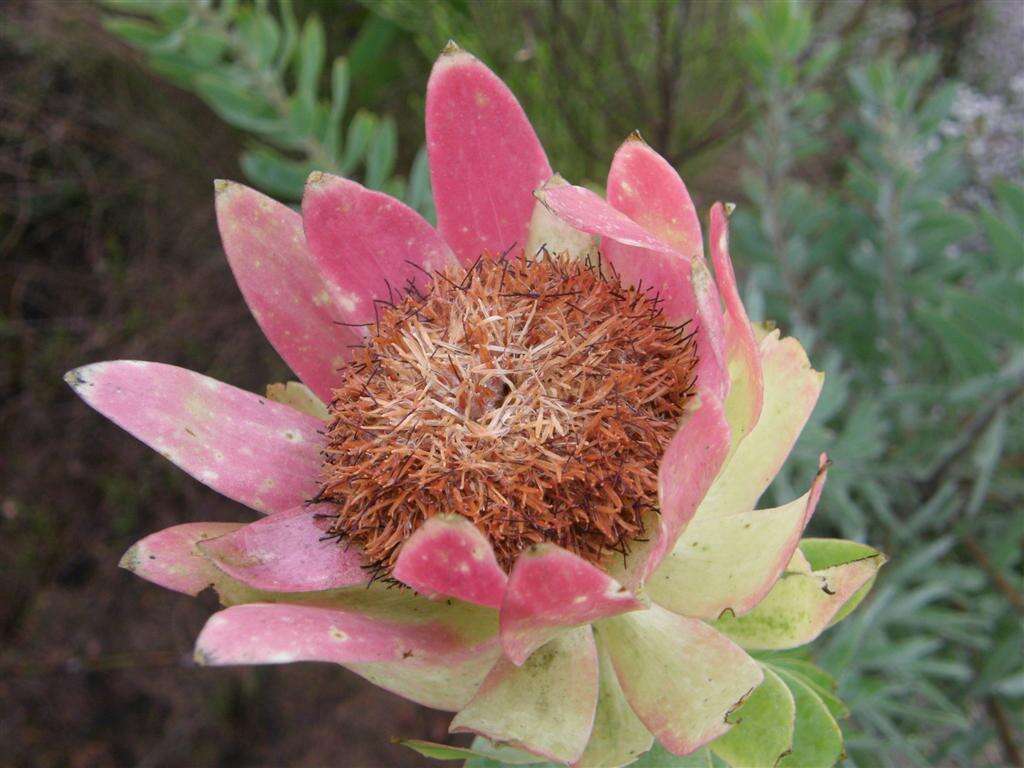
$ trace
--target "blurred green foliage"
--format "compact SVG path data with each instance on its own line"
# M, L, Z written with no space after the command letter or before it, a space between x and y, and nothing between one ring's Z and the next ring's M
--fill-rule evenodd
M425 154L421 150L407 180L395 174L398 136L395 120L364 109L347 116L351 79L350 62L343 56L335 57L328 71L324 25L317 15L308 15L300 25L290 0L273 9L264 1L253 4L231 1L218 4L180 0L107 0L105 4L112 12L103 19L107 29L144 52L149 67L172 82L199 95L224 121L254 137L239 163L252 184L282 199L299 200L309 172L317 169L361 180L366 186L396 195L430 216L432 208ZM365 68L367 43L352 48L356 62Z
M770 492L780 502L796 496L812 477L818 452L826 449L835 463L812 531L863 540L887 550L892 562L867 603L814 647L814 660L836 677L851 717L845 724L847 765L867 766L1008 764L1019 758L1024 693L1021 572L1024 433L1019 399L1024 391L1024 199L1019 161L1003 181L978 188L953 117L958 35L939 28L932 43L903 33L924 20L927 4L849 2L687 3L607 3L366 0L362 13L318 3L330 36L312 12L300 24L290 4L120 1L106 23L113 32L143 50L152 68L200 96L229 123L253 137L240 162L253 184L286 199L297 199L308 170L321 169L356 177L430 211L428 180L422 151L404 182L395 172L399 144L421 142L422 92L431 61L450 36L488 62L518 94L560 172L578 181L600 182L616 145L635 127L683 172L698 199L708 192L735 196L733 251L751 316L774 320L801 340L828 377L823 396L791 462ZM364 109L346 118L350 91L399 113L386 118ZM770 662L798 675L802 658L784 653ZM348 43L347 55L325 66L335 39Z
M525 105L556 169L568 178L602 182L611 151L634 130L641 129L646 140L677 166L700 156L706 162L750 117L741 107L742 75L730 62L707 54L719 48L737 26L737 5L726 3L642 3L619 0L604 2L420 2L416 0L364 0L364 5L405 30L427 66L450 38L497 70Z
M811 475L818 451L827 450L834 462L817 526L888 549L893 561L868 604L816 646L815 659L838 678L855 723L847 729L848 763L862 766L1000 763L1014 760L1003 721L1018 721L1020 712L1020 563L1022 482L1019 470L1021 412L1014 404L1024 389L1024 342L1020 310L1024 305L1024 189L1007 181L994 186L981 209L963 205L963 193L970 180L960 140L945 131L957 85L938 76L936 54L883 55L843 72L842 89L821 85L843 41L816 33L811 5L774 2L745 12L752 103L759 116L745 140L743 187L746 202L735 215L734 257L748 265L747 305L755 316L777 318L802 339L816 362L827 371L826 390L798 450L774 490L778 499L787 498ZM811 176L811 169L831 166L826 178ZM830 156L844 146L840 162Z

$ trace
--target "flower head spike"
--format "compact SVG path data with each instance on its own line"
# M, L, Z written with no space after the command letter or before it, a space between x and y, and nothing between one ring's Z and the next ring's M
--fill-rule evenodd
M740 299L728 252L726 207L712 207L708 264L695 206L675 170L634 134L614 154L605 198L556 177L522 108L504 84L478 60L450 43L433 69L427 92L426 138L438 217L437 230L401 202L342 178L316 173L309 178L300 214L236 183L217 182L216 211L225 250L246 300L267 336L302 381L254 395L173 366L130 361L103 362L71 371L66 379L84 400L196 478L266 516L249 524L188 523L148 536L126 553L121 565L158 584L192 595L212 585L226 607L210 619L197 641L196 659L207 665L333 661L414 702L457 712L451 728L566 765L619 766L632 762L657 739L666 750L684 755L708 745L732 765L774 764L784 752L809 749L793 718L820 700L795 671L756 661L746 652L803 645L850 611L868 588L884 558L863 544L801 538L825 482L826 459L804 496L773 510L754 506L784 462L817 400L823 382L796 340L752 326Z

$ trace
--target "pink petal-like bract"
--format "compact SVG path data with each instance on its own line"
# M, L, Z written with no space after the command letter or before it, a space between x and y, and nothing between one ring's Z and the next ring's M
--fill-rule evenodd
M727 610L738 616L747 613L762 601L791 562L805 528L817 505L825 479L827 459L822 453L820 468L808 492L795 500L776 508L744 511L724 516L704 516L699 512L689 523L673 549L646 583L646 592L654 602L678 614L694 618L715 620Z
M599 661L592 629L587 626L568 630L552 640L519 667L504 658L498 660L472 699L454 718L449 730L453 733L468 732L479 734L495 742L505 743L562 764L572 764L582 755L593 727L599 690Z
M674 250L674 254L659 253L648 246L634 247L620 241L607 240L602 244L605 254L626 283L647 285L662 297L665 317L672 323L693 320L697 332L696 343L701 364L698 369L698 388L724 400L729 386L724 354L725 341L720 301L704 261L700 226L692 200L682 179L668 162L639 138L631 137L620 146L613 159L607 181L607 202Z
M659 490L660 506L659 527L654 543L642 572L643 579L652 574L667 552L671 550L682 531L694 515L702 499L718 474L728 454L730 439L730 432L721 404L709 396L704 396L696 411L687 417L665 451L659 470Z
M322 399L328 400L331 388L340 380L339 369L344 365L349 346L362 337L353 329L333 323L339 316L338 305L341 295L337 285L320 269L307 248L300 215L288 207L241 184L219 181L216 187L216 213L223 246L237 282L249 307L267 338L301 380Z
M507 578L497 561L490 540L470 521L461 515L443 514L428 518L402 546L392 574L398 580L427 596L446 596L485 606L496 608L501 606Z
M368 578L358 547L340 545L335 538L324 539L324 525L318 515L328 514L334 509L326 505L303 505L290 510L273 514L219 537L200 543L198 548L214 561L216 566L233 578L255 589L281 593L319 591L368 584Z
M634 136L626 140L615 153L609 170L606 191L609 204L625 214L673 248L690 262L703 257L701 229L695 207L683 181L669 163L640 139Z
M602 570L569 551L552 544L540 544L522 553L513 567L500 616L502 644L506 655L513 663L520 665L538 648L565 628L585 624L622 613L645 608L645 604Z
M501 253L513 247L524 248L534 203L532 192L552 175L546 155L523 109L506 85L475 57L450 45L435 63L427 88L426 109L426 141L439 230L463 264L470 264L484 252Z
M536 197L556 216L578 230L626 245L647 249L671 256L679 257L673 246L660 239L590 190L580 186L567 185L563 186L547 186L535 192Z
M740 297L728 248L728 224L726 212L722 203L715 203L711 210L709 241L711 255L719 292L724 302L726 314L725 331L727 357L730 362L737 361L740 367L739 372L733 376L732 397L736 399L742 396L743 402L738 407L740 411L736 416L740 424L734 424L734 429L739 428L739 438L749 433L758 421L763 403L763 375L759 348L744 306Z
M307 178L300 214L241 184L216 182L216 212L223 246L243 296L269 341L302 381L273 387L274 401L175 366L137 361L108 361L71 370L65 379L88 404L209 487L268 516L250 523L187 523L144 537L123 556L121 566L166 588L193 595L213 586L226 608L210 617L197 640L195 658L204 665L334 662L411 701L455 712L449 732L467 732L563 765L610 768L641 760L654 739L675 755L691 754L741 722L730 716L765 679L761 664L745 651L786 649L807 642L856 607L885 558L864 544L800 538L822 494L827 458L806 494L778 508L756 510L754 504L777 475L809 417L824 382L797 340L755 331L746 314L729 254L727 208L718 202L711 208L708 265L694 202L675 168L634 134L617 149L603 196L554 175L535 131L509 87L482 63L450 42L435 63L427 86L424 133L438 228L403 202L348 179L316 171ZM734 736L758 739L756 718Z
M371 324L376 318L374 301L396 303L407 294L410 281L418 289L426 288L432 272L453 265L455 261L448 247L431 225L412 209L389 195L371 190L345 178L317 172L309 176L302 202L302 212L305 234L310 250L320 266L340 287L335 320L350 324Z
M287 510L312 497L319 489L318 476L321 463L322 422L301 412L186 369L159 363L135 361L108 361L85 366L69 372L64 378L85 402L200 481L228 497L263 513Z
M205 557L198 547L203 541L228 534L242 527L241 523L197 522L178 525L154 533L137 542L125 553L120 562L120 566L153 583L171 590L194 596L216 582L219 575L216 566Z
M777 329L761 340L759 352L763 376L763 403L757 424L733 450L730 458L701 504L700 515L726 515L750 510L778 473L789 454L815 406L823 385L823 375L811 368L806 353L794 337L780 338Z
M204 663L213 665L286 663L297 661L322 661L335 663L397 661L415 656L437 659L450 654L454 656L467 649L463 639L449 628L437 622L402 622L373 617L357 611L305 605L274 603L248 603L227 608L211 617L197 640L197 655Z
M742 648L703 622L671 613L653 605L650 610L613 618L600 628L600 638L606 643L622 690L634 712L665 748L675 754L689 754L726 732L732 726L726 716L752 692L763 679L760 667Z

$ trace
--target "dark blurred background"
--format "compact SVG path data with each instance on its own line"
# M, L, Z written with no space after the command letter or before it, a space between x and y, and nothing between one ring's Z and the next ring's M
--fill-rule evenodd
M811 533L868 540L892 558L870 602L813 648L814 659L837 678L852 715L844 722L849 766L1021 764L1024 446L1020 397L1024 389L1024 195L1021 166L1024 123L1024 6L1017 0L879 2L474 2L470 0L284 3L4 1L0 13L0 765L29 766L367 766L427 764L388 740L395 736L444 740L448 718L377 690L341 668L308 664L252 669L200 669L191 664L192 641L215 604L163 591L116 568L119 557L137 538L181 521L248 519L249 513L199 485L79 403L60 378L72 366L109 358L140 358L178 364L255 391L290 375L250 318L219 247L212 207L212 179L233 177L293 203L312 168L343 173L393 193L432 216L422 145L423 92L433 58L450 36L482 58L516 90L560 173L600 188L614 148L635 127L682 172L702 212L717 198L737 201L732 251L750 313L799 336L828 380L824 397L773 497L787 499L810 477L816 453L826 448L836 463Z

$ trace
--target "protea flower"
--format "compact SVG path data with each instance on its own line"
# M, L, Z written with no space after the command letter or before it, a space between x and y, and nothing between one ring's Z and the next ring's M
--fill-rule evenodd
M787 688L747 651L796 647L811 640L855 604L883 561L875 551L846 541L800 540L825 481L825 460L805 495L779 508L754 510L811 413L823 382L797 341L750 324L739 296L727 248L727 208L716 203L710 214L711 278L694 205L674 169L634 134L615 152L604 198L556 177L524 112L507 87L477 59L450 45L435 64L427 91L426 136L438 221L436 229L401 202L340 177L312 174L299 213L237 183L216 183L216 211L226 254L256 321L304 384L276 385L262 397L170 365L131 361L104 362L73 370L66 378L85 401L205 484L266 516L248 524L189 522L146 537L127 552L120 564L151 582L192 595L212 585L226 608L209 619L197 642L196 659L205 665L336 662L390 691L428 706L456 712L451 727L562 764L619 767L659 743L672 753L687 754L709 743L725 758L746 766L806 747L809 729L793 720L818 693Z

